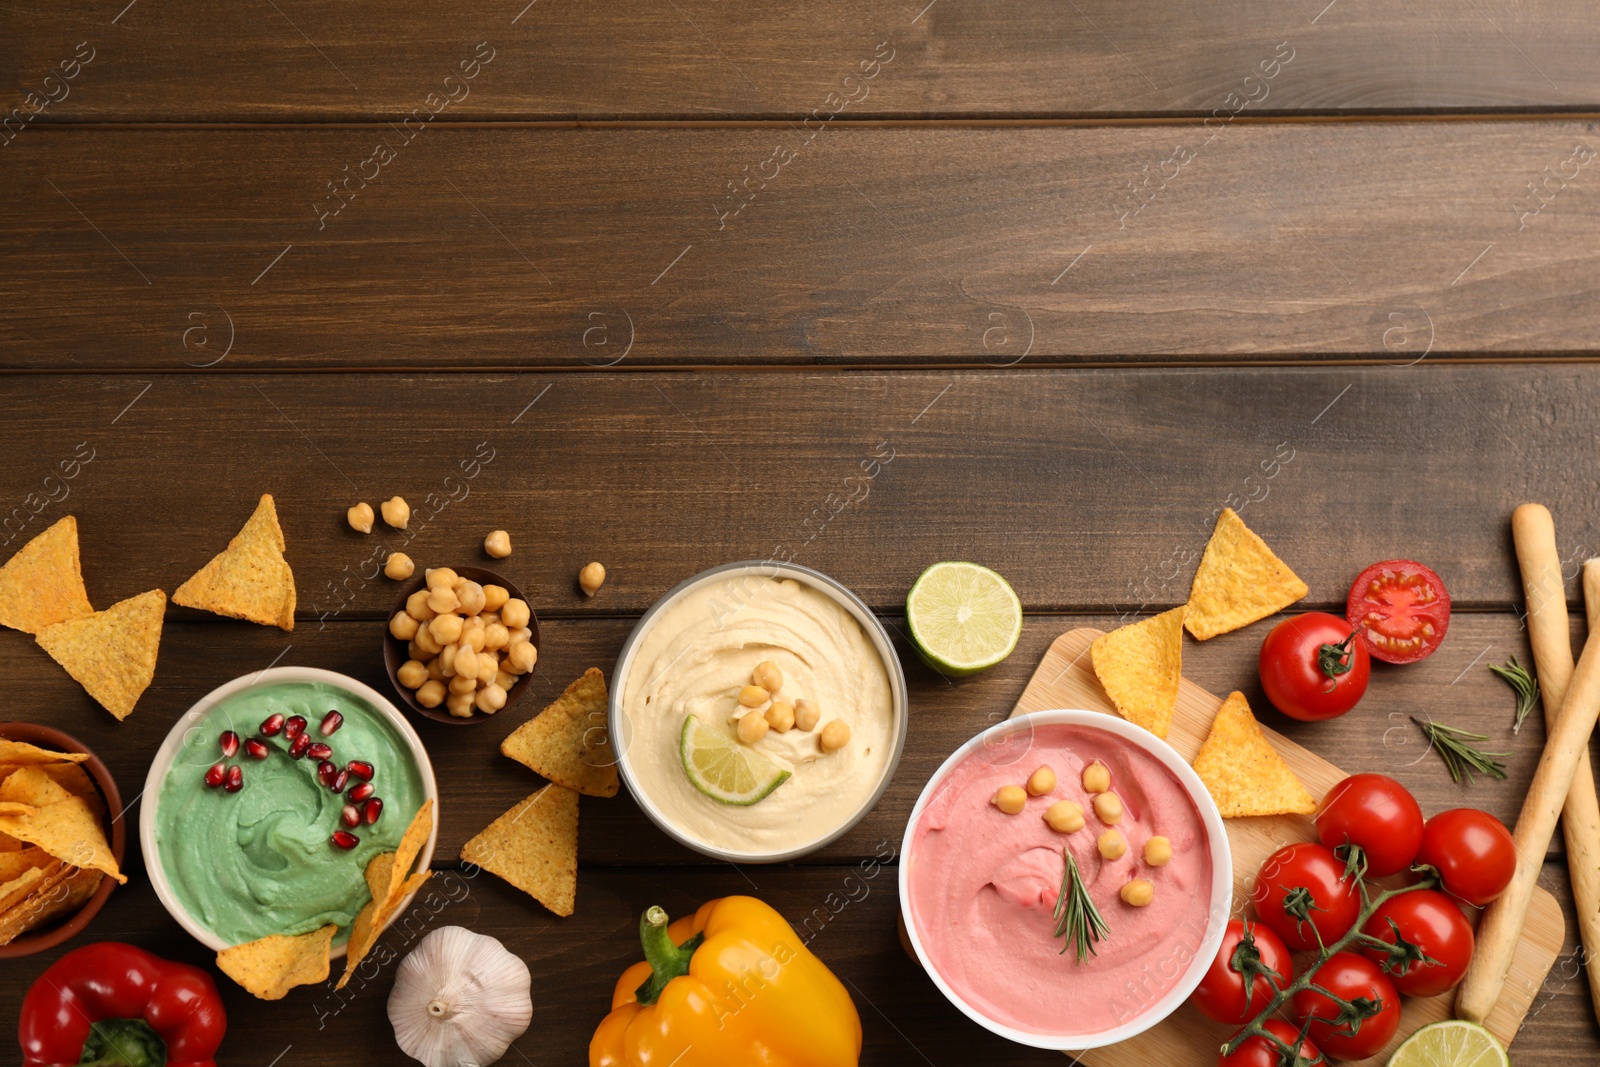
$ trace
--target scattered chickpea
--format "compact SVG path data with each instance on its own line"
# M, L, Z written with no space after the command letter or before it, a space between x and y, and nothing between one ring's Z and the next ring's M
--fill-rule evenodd
M748 712L738 720L737 733L739 740L746 744L754 744L762 739L767 733L769 729L769 724L763 715L753 712Z
M509 632L506 627L498 622L490 622L483 628L484 638L483 647L493 651L507 647L509 643Z
M533 669L537 659L537 649L528 641L520 641L510 646L504 666L510 673L519 674L524 674Z
M458 673L450 679L447 687L450 693L456 695L465 694L470 695L476 692L477 688L476 678L462 675Z
M1154 895L1152 883L1144 879L1135 879L1125 884L1119 892L1121 899L1127 904L1134 907L1144 907L1152 903Z
M424 622L431 620L438 613L429 608L427 603L430 595L429 589L422 589L408 596L406 604L406 612L419 621Z
M1107 825L1116 825L1122 820L1124 812L1122 803L1117 795L1111 792L1105 792L1094 795L1093 806L1097 816L1101 822Z
M403 530L407 528L411 512L409 505L402 497L395 495L379 505L384 522L393 528Z
M764 660L756 665L752 673L752 683L765 689L774 694L781 691L783 683L782 671L774 661Z
M1143 851L1143 857L1146 864L1153 867L1159 867L1167 865L1173 857L1172 845L1166 836L1152 836L1145 844Z
M1100 761L1096 760L1084 768L1082 775L1082 783L1085 790L1095 794L1104 793L1110 789L1110 772L1108 767Z
M512 552L512 548L509 533L501 528L488 533L484 540L484 550L490 556L496 559L502 559L508 557Z
M347 509L347 521L351 528L363 534L371 534L374 518L374 512L370 505L363 501Z
M1097 847L1100 854L1105 860L1117 860L1126 854L1127 848L1126 842L1120 832L1113 829L1102 832L1097 841Z
M1051 829L1058 833L1074 833L1084 828L1085 820L1081 806L1074 801L1062 800L1051 805L1042 816Z
M427 589L452 588L460 578L452 568L430 568L425 571L425 580Z
M462 694L452 693L447 697L446 705L449 712L453 717L468 718L472 715L474 704L474 697L470 694Z
M531 611L526 601L519 598L508 599L500 610L501 622L510 630L520 629L528 626L531 619Z
M765 713L765 717L772 729L779 733L786 733L793 728L795 721L794 707L786 701L779 700L771 703Z
M739 691L738 700L741 705L748 708L757 707L768 702L770 698L770 694L766 689L756 685L746 685Z
M454 612L460 607L460 601L453 589L445 586L432 589L427 601L428 607L436 613L443 614Z
M1024 788L1014 785L1006 785L999 788L990 801L1003 813L1009 815L1015 815L1021 813L1025 807L1027 796Z
M844 747L850 741L851 731L847 723L841 719L834 719L822 727L818 735L820 748L826 753L830 753Z
M593 597L601 587L606 579L606 572L604 566L598 562L591 562L582 568L578 577L579 585L586 596Z
M1048 766L1040 766L1031 774L1026 783L1026 789L1030 796L1042 796L1052 791L1056 784L1056 777L1052 769Z
M394 580L407 580L414 574L415 566L413 561L406 553L394 552L389 554L385 561L384 572L387 577Z
M821 711L816 703L807 699L801 699L795 703L795 727L804 731L809 731L815 728L820 720Z
M477 709L487 714L492 714L504 707L507 699L507 693L505 689L493 682L477 691L475 701Z
M415 659L409 659L397 671L397 677L401 684L407 688L415 690L420 688L428 679L428 671L426 666L421 662Z
M485 613L498 613L510 598L508 590L503 586L496 584L483 585L485 600Z
M420 622L402 610L396 613L391 620L389 626L390 633L396 638L408 642L415 638L417 633L421 626Z
M426 708L435 708L444 702L447 692L445 685L441 680L431 678L417 689L416 698L419 704Z
M462 613L470 616L479 614L483 609L486 599L483 587L477 583L469 580L463 579L454 586L453 590Z
M454 614L440 614L428 623L428 630L433 639L441 645L452 644L460 640L464 624L461 616Z

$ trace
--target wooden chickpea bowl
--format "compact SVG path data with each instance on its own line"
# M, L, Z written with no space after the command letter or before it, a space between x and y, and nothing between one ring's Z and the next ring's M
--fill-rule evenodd
M405 613L408 599L417 592L427 588L424 570L419 570L412 579L406 582L384 622L383 651L385 666L393 689L404 705L423 717L444 723L463 725L479 724L495 716L474 708L470 716L451 715L444 703L432 708L426 707L417 699L417 691L403 684L400 679L400 669L410 658L408 642L395 637L388 627L397 613ZM450 568L459 576L482 585L498 585L509 591L510 599L528 601L522 591L503 576L488 569L466 566ZM506 700L500 712L508 710L521 697L538 668L537 660L532 668L518 677L517 681L506 689ZM528 627L531 631L530 641L537 653L541 645L539 624L530 604Z

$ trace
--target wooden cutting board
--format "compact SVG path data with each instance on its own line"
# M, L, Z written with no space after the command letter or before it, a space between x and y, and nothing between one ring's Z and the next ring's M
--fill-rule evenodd
M1187 1003L1177 1013L1139 1037L1107 1047L1077 1054L1081 1063L1090 1067L1215 1067L1218 1048L1236 1029L1210 1021ZM1565 923L1556 899L1537 887L1504 990L1485 1025L1508 1047L1563 945ZM1065 633L1050 646L1011 715L1049 709L1081 709L1116 714L1092 670L1088 651L1099 630L1084 627ZM1273 816L1226 820L1235 873L1233 912L1239 918L1259 865L1276 849L1295 840L1316 840L1312 820L1305 816ZM1167 741L1180 754L1191 761L1197 755L1222 700L1184 678ZM1316 755L1264 727L1266 735L1315 797L1320 797L1347 773ZM1430 998L1405 998L1401 1024L1394 1042L1377 1056L1359 1062L1370 1067L1382 1067L1395 1046L1422 1025L1452 1017L1453 992ZM1296 953L1297 968L1311 957Z

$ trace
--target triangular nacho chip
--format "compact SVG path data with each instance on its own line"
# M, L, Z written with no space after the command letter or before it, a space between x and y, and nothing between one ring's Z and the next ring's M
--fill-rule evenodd
M68 915L80 909L96 891L105 877L101 871L71 867L64 864L54 876L47 876L30 897L0 915L0 946L8 944L22 933L38 928L61 916Z
M1223 508L1194 577L1188 603L1189 611L1184 624L1191 634L1200 641L1244 627L1281 610L1307 595L1309 587L1229 508Z
M335 987L342 990L355 973L356 969L378 940L406 898L416 892L431 875L431 871L424 870L396 883L391 880L398 853L381 853L370 861L364 875L373 897L357 916L351 926L346 948L345 969Z
M83 767L75 763L55 763L43 765L40 769L69 794L85 801L97 817L104 817L105 805L99 790Z
M1181 678L1182 630L1186 607L1179 607L1097 637L1091 647L1091 659L1094 672L1121 716L1163 739L1167 736L1176 702Z
M12 801L38 807L68 799L73 795L59 784L38 764L18 768L0 781L0 801ZM60 764L59 766L75 766L68 764Z
M0 883L5 883L17 878L30 869L46 867L58 861L46 851L35 846L29 846L17 851L0 853Z
M462 847L461 859L490 871L531 896L557 915L568 916L574 911L576 890L579 794L551 783L510 809Z
M124 883L128 880L120 871L105 836L102 824L85 801L73 796L66 800L38 808L0 801L0 831L35 845L74 866L98 869Z
M94 611L87 596L81 572L76 518L70 515L55 523L18 550L0 570L0 624L34 634L52 624L89 615Z
M218 952L216 965L239 985L261 1000L279 1000L292 988L326 981L330 971L329 952L337 927L331 923L317 930L296 936L274 935Z
M94 615L49 626L38 634L35 641L118 720L126 719L154 676L167 597L161 590L153 590L120 602Z
M22 872L12 880L0 885L0 913L7 911L30 896L46 879L60 869L60 861L52 861L51 866L30 868Z
M179 587L173 597L174 603L292 631L296 597L292 570L283 555L286 545L271 494L263 494L255 511L225 549Z
M1264 735L1243 694L1234 691L1223 704L1193 765L1224 817L1314 813L1316 801Z
M607 732L607 693L602 671L591 667L582 677L571 684L557 700L502 741L501 753L523 764L554 783L588 796L614 797L620 789L616 761Z
M24 765L35 764L49 764L65 762L82 763L90 757L85 753L62 753L38 747L26 742L0 738L0 764Z

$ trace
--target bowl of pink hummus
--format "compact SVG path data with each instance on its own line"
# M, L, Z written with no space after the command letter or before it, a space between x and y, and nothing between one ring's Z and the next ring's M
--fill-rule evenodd
M1193 992L1221 945L1232 902L1232 865L1223 822L1213 800L1190 766L1168 745L1139 726L1100 712L1052 709L1019 716L986 729L951 755L928 782L911 814L902 845L899 885L902 915L912 950L941 992L974 1021L1009 1040L1050 1050L1086 1050L1126 1040L1166 1019Z

